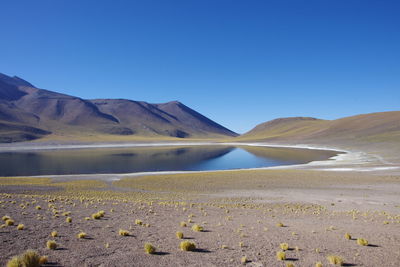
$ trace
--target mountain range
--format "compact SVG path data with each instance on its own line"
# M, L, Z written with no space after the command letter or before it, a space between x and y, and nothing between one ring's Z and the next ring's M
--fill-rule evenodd
M215 122L177 101L158 104L151 104L146 102L123 99L85 99L38 88L17 76L11 77L0 73L0 142L14 142L32 140L46 137L51 140L122 141L142 140L201 139L217 138L230 141L260 141L274 143L297 144L321 144L346 147L362 147L366 150L385 146L390 150L400 149L400 111L383 112L364 114L332 120L326 120L308 117L299 117L281 118L262 123L243 135L239 135Z
M160 104L152 104L141 101L136 101L124 99L97 99L89 100L38 88L26 81L16 76L12 77L0 73L0 142L11 142L31 140L51 135L55 136L72 138L84 135L89 136L107 136L111 137L121 136L171 138L196 138L233 137L237 134L184 105L177 101Z

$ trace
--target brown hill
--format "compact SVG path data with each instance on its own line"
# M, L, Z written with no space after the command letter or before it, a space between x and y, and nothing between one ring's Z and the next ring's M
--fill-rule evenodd
M372 151L379 152L390 157L394 156L394 152L400 150L400 111L392 111L358 115L334 120L321 120L313 118L307 118L299 117L278 119L260 124L250 131L239 137L237 141L263 141L279 143L298 144L319 144L345 148L354 148L361 149L365 151Z
M17 132L30 129L32 133L26 140L35 139L51 133L60 136L67 135L71 138L78 137L83 135L94 136L104 135L109 136L158 137L162 136L183 138L196 137L217 137L236 136L235 133L214 122L182 104L176 101L163 104L156 104L120 99L109 99L87 100L47 90L37 88L31 84L17 77L10 77L0 73L0 124L0 132L3 138L0 140L19 141L26 135ZM11 126L15 127L13 131L8 130Z

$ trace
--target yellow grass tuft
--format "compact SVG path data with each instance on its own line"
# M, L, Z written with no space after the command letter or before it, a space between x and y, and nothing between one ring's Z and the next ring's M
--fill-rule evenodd
M344 237L346 238L344 239L351 240L352 237L351 236L349 233L345 233Z
M48 249L55 250L57 248L57 244L56 241L52 240L48 240L50 241L47 241L46 246Z
M71 223L72 222L72 218L71 217L67 217L66 220L67 223Z
M315 267L323 267L323 266L322 262L316 262Z
M187 227L187 223L183 221L181 223L180 221L180 226L183 227Z
M32 250L28 250L23 254L22 254L21 258L24 265L22 266L27 267L39 267L40 265L39 260L40 262L40 256L36 251Z
M11 219L9 219L5 221L5 223L7 226L11 226L14 225L15 221Z
M23 261L22 261L21 257L15 256L13 258L8 261L6 267L23 267L24 265Z
M362 238L358 238L357 240L357 244L361 246L368 246L368 241L367 240Z
M77 237L80 239L82 239L86 238L87 234L85 232L82 232L78 233Z
M341 257L333 255L331 255L327 257L327 259L330 264L342 266L344 264L344 260Z
M286 267L295 267L295 265L294 264L289 262L290 263L286 263Z
M241 263L244 264L248 262L248 260L246 256L243 256L241 259Z
M6 221L12 218L6 215L2 217L3 222L4 221Z
M284 261L286 258L286 253L283 251L278 251L276 254L276 256L277 260L282 261Z
M43 265L48 263L48 257L46 256L41 256L39 260L39 264Z
M195 224L192 226L192 230L198 232L202 232L204 229L202 226Z
M280 246L280 248L284 251L288 250L289 248L289 247L288 243L281 243Z
M42 259L36 251L32 250L28 250L20 256L16 256L7 262L7 267L40 267L41 264L46 264L41 261L41 259Z
M151 244L150 243L146 243L144 246L144 249L147 254L154 254L156 252L156 248Z
M120 229L119 231L119 235L124 236L129 236L129 231Z
M51 234L52 237L57 237L58 236L58 232L56 231L52 231Z
M95 213L91 215L92 218L98 220L99 218L100 220L102 216L100 215L102 214L97 213Z
M176 237L179 239L183 239L184 235L182 232L178 231L177 233L176 231Z
M39 205L34 208L37 210L41 210L42 209L41 206L39 206Z
M24 224L18 224L17 229L18 230L23 230L24 228Z
M180 249L183 251L193 251L197 248L196 247L195 243L188 241L182 241L180 244Z
M143 225L143 222L141 220L137 219L135 221L136 226L137 225Z
M278 227L284 227L284 224L280 222L275 225Z

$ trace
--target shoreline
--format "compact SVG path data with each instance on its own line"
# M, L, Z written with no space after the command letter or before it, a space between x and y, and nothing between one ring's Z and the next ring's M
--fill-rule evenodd
M386 161L378 155L369 154L361 151L352 151L331 147L301 144L297 145L262 143L259 142L255 143L248 142L244 143L220 142L166 142L159 142L157 143L128 143L114 144L110 143L75 145L55 145L33 146L29 145L23 147L19 146L0 146L0 152L38 151L55 150L70 150L89 149L143 147L158 147L181 146L210 146L214 145L223 146L229 145L234 146L268 147L318 150L333 151L338 152L338 154L326 160L318 161L313 161L303 164L286 165L254 168L247 168L224 170L184 171L157 171L124 173L109 173L87 174L40 175L24 176L7 176L14 178L22 177L43 178L53 178L58 180L83 179L87 180L98 179L105 181L114 181L119 180L125 177L134 177L160 175L181 174L206 173L270 170L307 170L330 171L349 172L353 171L360 172L386 172L400 169L400 166L393 166L394 164Z

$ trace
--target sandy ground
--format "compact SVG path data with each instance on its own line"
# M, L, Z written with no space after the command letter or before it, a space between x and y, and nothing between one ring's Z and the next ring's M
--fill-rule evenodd
M114 181L90 180L74 180L70 181L47 178L0 178L0 216L8 215L15 221L15 225L0 227L0 264L4 265L10 257L22 253L28 249L35 249L42 255L47 255L52 266L240 266L243 255L247 257L246 266L285 266L289 263L299 266L313 266L320 261L325 266L329 266L328 255L336 255L342 258L346 266L397 266L400 262L400 176L390 174L358 172L333 172L302 170L255 170L134 177ZM194 252L181 251L178 246L182 240L175 238L176 231L183 231L184 239L195 243L197 248ZM281 243L289 243L285 261L277 261L276 256ZM149 242L157 248L157 254L147 255L142 247ZM47 240L55 240L60 247L55 250L46 249ZM105 211L105 216L98 220L90 218L92 214L101 210ZM190 227L197 223L205 228L203 232L195 232ZM369 246L357 245L357 238L368 239ZM130 236L121 236L117 233L121 229L129 231ZM82 231L87 234L87 238L78 239L76 235ZM21 223L25 226L23 230L17 230L16 225ZM59 235L55 238L50 236L51 231L57 231ZM352 236L352 240L344 239L345 232ZM144 225L135 224L136 219L140 219ZM72 222L66 222L66 217L71 217ZM187 227L179 226L185 220ZM278 227L280 221L285 227Z

